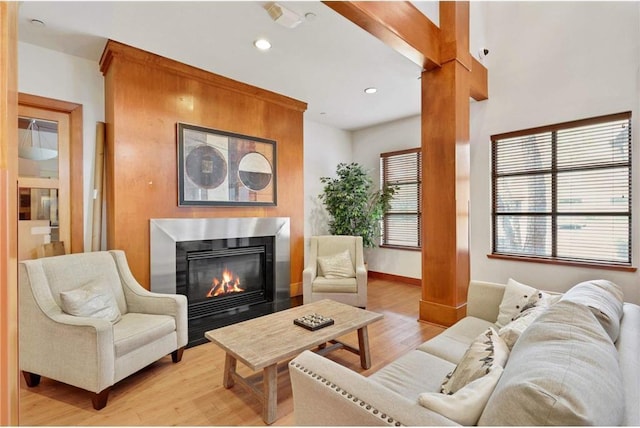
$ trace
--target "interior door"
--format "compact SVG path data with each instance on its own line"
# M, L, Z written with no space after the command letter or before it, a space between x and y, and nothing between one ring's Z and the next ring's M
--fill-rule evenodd
M53 242L63 242L69 248L71 234L70 221L70 114L33 107L19 105L18 112L18 232L18 260L35 259L44 245Z

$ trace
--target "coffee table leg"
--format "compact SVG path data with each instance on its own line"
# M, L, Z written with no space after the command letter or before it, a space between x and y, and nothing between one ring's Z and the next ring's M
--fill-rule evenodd
M368 370L371 366L371 359L369 349L368 333L367 326L365 326L358 329L359 352L361 363L361 367Z
M234 385L234 380L232 375L236 373L237 362L236 358L231 355L227 353L225 357L225 362L223 378L223 386L228 389Z
M268 366L263 369L263 419L267 424L271 424L277 419L277 366L276 364Z

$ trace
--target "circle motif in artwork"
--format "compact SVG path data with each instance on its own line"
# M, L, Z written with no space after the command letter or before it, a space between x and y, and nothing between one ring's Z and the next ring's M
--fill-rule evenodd
M241 183L247 188L254 191L258 191L264 189L270 184L273 174L272 166L268 160L261 154L257 152L249 152L242 157L239 163L238 172Z
M187 175L195 184L201 188L210 189L214 189L221 185L227 176L227 163L220 151L215 148L208 145L201 145L192 150L187 156L185 162L185 170Z

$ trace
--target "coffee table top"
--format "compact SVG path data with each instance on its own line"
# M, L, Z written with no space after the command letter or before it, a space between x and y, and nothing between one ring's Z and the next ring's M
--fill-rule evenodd
M369 311L330 300L326 299L299 306L206 332L204 337L216 344L247 366L255 371L277 363L290 357L294 357L303 351L314 347L366 326L382 318L382 314ZM295 319L312 313L316 313L334 319L334 324L315 331L308 330L293 323Z

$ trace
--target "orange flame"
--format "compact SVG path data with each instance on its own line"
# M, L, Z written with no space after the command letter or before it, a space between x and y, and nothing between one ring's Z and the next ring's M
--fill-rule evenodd
M227 294L245 291L243 288L240 288L240 281L239 277L232 272L225 268L222 274L222 279L213 278L212 282L212 286L206 296L208 298L215 297Z

